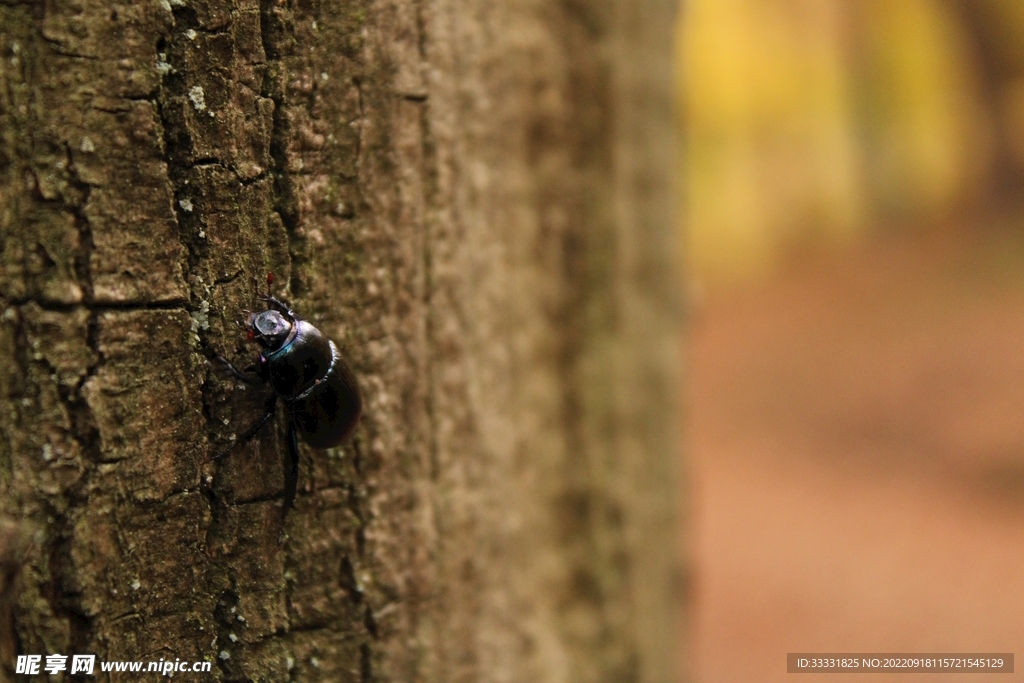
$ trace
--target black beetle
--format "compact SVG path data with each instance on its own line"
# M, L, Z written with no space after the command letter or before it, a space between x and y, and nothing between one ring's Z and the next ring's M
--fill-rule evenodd
M287 304L272 295L273 273L267 275L267 295L257 298L267 303L267 310L259 313L250 313L245 323L248 339L261 347L256 366L243 373L225 358L216 356L237 379L249 384L269 385L274 392L266 399L264 415L240 436L230 448L215 457L219 458L253 438L274 414L279 399L284 402L288 415L287 459L285 463L285 510L293 507L297 488L299 462L298 437L315 448L328 448L339 444L352 434L361 414L362 402L356 379L334 344L318 329L295 314Z

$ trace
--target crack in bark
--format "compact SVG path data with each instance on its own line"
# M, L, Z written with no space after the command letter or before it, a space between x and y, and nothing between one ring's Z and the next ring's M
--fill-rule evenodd
M288 132L284 119L285 86L282 71L286 67L280 51L272 36L274 30L283 31L283 27L275 26L274 0L260 0L260 41L267 62L260 95L274 102L269 149L272 165L269 171L273 178L273 206L285 229L288 241L288 252L290 260L288 290L293 299L301 295L299 284L298 267L302 261L298 254L298 243L301 239L298 234L299 215L294 186L287 168L287 144Z
M66 169L68 173L71 185L82 195L69 205L69 209L74 217L75 226L79 234L79 244L74 257L74 268L76 276L82 289L82 300L87 304L93 303L94 297L90 260L94 249L93 237L90 221L85 212L85 207L88 203L92 188L80 178L74 161L74 157L69 144L65 140L64 148L67 159Z
M236 666L230 656L232 649L236 652L241 639L232 640L230 635L234 635L233 626L237 621L237 609L239 602L239 597L233 581L231 587L222 591L214 612L215 623L219 626L216 641L218 650L215 659L218 667L223 674L225 680L245 680ZM230 657L224 658L220 653L227 653Z
M188 255L188 272L195 272L201 256L195 240L190 238L189 230L198 220L198 216L190 215L179 203L186 185L188 174L195 162L190 162L189 157L192 141L186 125L179 125L169 111L178 101L186 96L185 70L172 69L161 78L159 97L155 99L157 115L162 127L164 152L167 165L167 176L172 192L172 207L179 230L179 240L185 248ZM193 12L179 6L174 12L175 24L171 33L160 38L155 49L158 54L170 54L177 51L184 38L183 29L193 30L198 24ZM194 285L190 284L190 296L195 299Z
M48 580L40 587L54 617L66 621L70 638L69 647L74 651L85 652L94 640L94 618L88 615L80 602L82 595L76 588L80 583L74 570L72 548L77 510L87 504L91 476L99 460L99 433L91 410L81 393L86 382L93 376L104 360L97 346L95 314L90 315L87 324L87 345L96 360L87 366L82 377L70 388L57 380L58 370L43 356L30 353L24 314L16 314L14 321L14 337L19 367L28 369L33 363L41 368L43 376L52 377L59 400L68 420L67 436L79 446L76 459L81 474L72 484L53 496L43 494L34 501L46 511L47 535L51 538L46 569Z

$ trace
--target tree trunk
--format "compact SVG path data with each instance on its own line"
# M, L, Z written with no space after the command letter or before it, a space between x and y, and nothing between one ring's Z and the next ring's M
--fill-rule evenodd
M0 2L0 305L0 513L0 654L0 676L13 677L14 654L80 654L111 660L213 662L196 680L324 681L673 681L680 585L675 506L677 345L670 48L674 8L670 0L461 0L199 0ZM277 274L277 293L340 346L360 380L364 418L349 444L322 452L302 445L298 508L282 516L284 424L280 416L257 440L213 461L262 412L263 390L243 389L213 359L218 353L245 367L256 355L237 323L257 302L266 272Z
M983 120L989 140L991 161L989 194L984 203L999 210L1019 210L1021 206L1021 192L1024 187L1024 128L1020 122L1023 106L1021 90L1024 86L1024 53L1019 38L1024 25L1018 8L1012 0L945 0L946 7L968 39L974 60L970 74L975 79L987 121Z

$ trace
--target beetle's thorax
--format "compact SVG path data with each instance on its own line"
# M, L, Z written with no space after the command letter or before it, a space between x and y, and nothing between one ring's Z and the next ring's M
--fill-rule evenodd
M273 351L266 351L262 354L268 365L270 381L276 392L286 400L296 397L326 375L332 364L332 351L329 340L315 327L306 321L296 320L293 326L293 332L289 341Z

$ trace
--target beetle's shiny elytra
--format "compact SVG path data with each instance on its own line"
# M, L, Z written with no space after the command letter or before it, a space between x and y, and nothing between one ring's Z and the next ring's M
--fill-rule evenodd
M272 273L267 275L268 295L259 298L267 304L267 310L249 315L245 323L248 339L261 347L256 366L243 373L225 359L218 357L236 378L250 384L269 385L273 393L267 397L264 415L238 438L232 448L250 441L273 415L279 399L284 403L289 420L287 454L285 465L285 509L293 507L297 488L299 459L298 437L315 448L327 448L340 444L352 434L361 415L362 403L356 379L333 343L314 326L296 315L287 304L270 294L274 278Z

